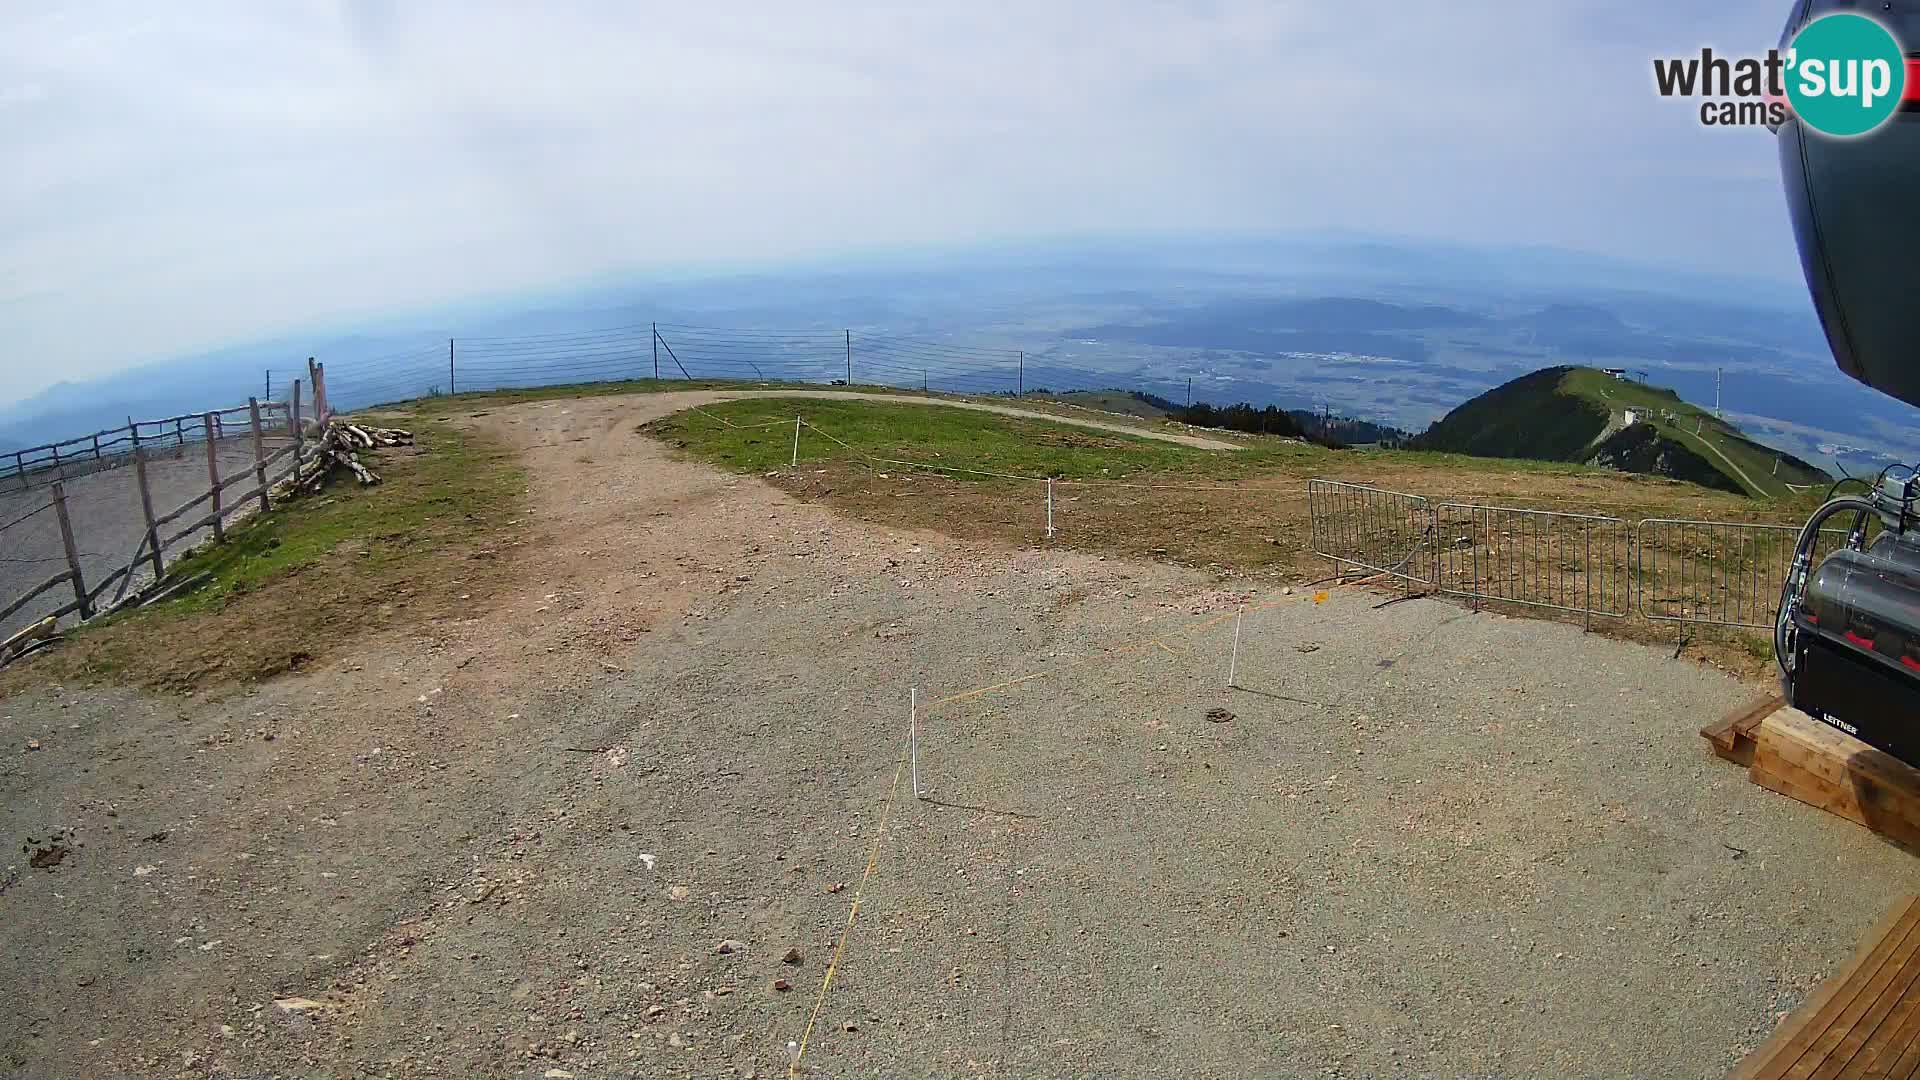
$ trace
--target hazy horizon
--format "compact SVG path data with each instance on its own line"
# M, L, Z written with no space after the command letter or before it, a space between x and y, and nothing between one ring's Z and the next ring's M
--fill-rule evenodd
M0 178L0 403L168 356L628 273L676 274L1040 237L1342 229L1481 247L1566 249L1684 271L1793 283L1798 273L1766 132L1710 130L1650 88L1653 56L1764 49L1777 34L1783 11L1679 11L1648 1L1538 5L1491 0L1442 10L1406 3L1356 19L1343 10L1226 2L1181 10L1090 3L873 11L853 7L631 10L559 5L530 9L367 2L271 7L220 5L200 20L101 3L0 16L0 147L20 166Z

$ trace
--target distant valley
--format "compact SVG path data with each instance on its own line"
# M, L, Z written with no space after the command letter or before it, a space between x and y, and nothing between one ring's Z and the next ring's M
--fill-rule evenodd
M631 275L538 294L476 299L432 310L386 313L377 322L323 327L147 364L116 376L57 386L0 412L0 440L25 445L123 423L127 414L156 415L236 403L265 391L268 368L290 378L311 354L329 363L336 400L352 404L356 379L367 394L420 393L444 384L448 338L493 338L510 362L463 374L459 386L579 378L578 353L509 344L531 334L553 342L617 327L634 328L629 376L650 373L647 327L656 320L717 328L713 333L792 331L824 340L804 378L837 378L844 329L857 368L880 342L893 342L893 367L867 368L859 377L908 385L975 364L992 366L993 376L950 380L948 389L1011 389L1013 363L1021 352L1024 386L1070 390L1122 389L1165 398L1339 414L1417 433L1476 395L1548 366L1617 368L1711 411L1719 372L1721 412L1750 437L1822 467L1872 470L1888 459L1920 460L1920 413L1850 382L1836 370L1798 283L1704 279L1562 252L1463 249L1390 238L1288 233L1263 237L1128 238L1042 243L827 262L757 272L682 278Z

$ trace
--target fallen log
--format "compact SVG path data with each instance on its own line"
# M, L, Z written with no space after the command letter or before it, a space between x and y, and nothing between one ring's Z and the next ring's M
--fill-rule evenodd
M0 660L11 660L18 654L24 653L26 647L37 641L54 637L58 620L54 617L47 617L15 633L0 643Z

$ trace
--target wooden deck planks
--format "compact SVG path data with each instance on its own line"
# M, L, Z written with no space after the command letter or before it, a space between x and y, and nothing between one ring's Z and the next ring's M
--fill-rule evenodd
M1910 1077L1920 1065L1920 897L1910 897L1898 904L1864 939L1854 958L1816 989L1803 1006L1779 1026L1766 1043L1740 1063L1731 1080L1856 1080L1867 1077Z

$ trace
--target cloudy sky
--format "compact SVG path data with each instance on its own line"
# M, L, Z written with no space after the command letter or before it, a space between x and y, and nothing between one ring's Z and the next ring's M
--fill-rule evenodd
M1772 44L1787 5L1661 0L1391 0L1367 5L1279 0L1178 4L1090 0L932 3L696 3L314 2L149 4L11 0L0 7L0 355L0 401L160 355L465 296L560 282L615 268L663 269L913 244L1120 229L1347 227L1494 244L1551 244L1683 266L1789 279L1797 273L1766 133L1702 129L1694 109L1653 95L1650 59L1715 47L1748 54Z

